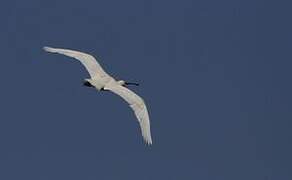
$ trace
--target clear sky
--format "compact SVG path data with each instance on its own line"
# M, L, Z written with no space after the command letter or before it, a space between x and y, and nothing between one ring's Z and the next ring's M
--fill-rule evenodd
M43 1L31 0L21 1L12 0L8 1L2 0L0 7L0 45L1 49L0 72L1 91L0 89L0 179L7 180L94 180L98 179L113 180L292 180L291 89L291 57L292 33L291 18L291 3L281 1L259 0L118 0L51 0ZM152 126L153 146L147 147L143 142L138 124L132 111L122 99L108 92L97 92L93 89L82 86L83 79L89 77L86 71L77 61L61 55L48 54L42 50L43 46L70 48L90 53L99 59L100 63L114 78L140 82L141 86L131 88L144 98L148 106Z

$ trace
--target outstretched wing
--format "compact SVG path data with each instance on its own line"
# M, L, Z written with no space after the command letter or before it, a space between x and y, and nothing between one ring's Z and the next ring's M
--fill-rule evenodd
M54 48L48 47L44 47L43 49L48 52L62 54L67 56L72 57L80 61L85 67L89 73L91 77L91 78L95 78L109 76L102 68L97 61L93 56L82 52L66 49Z
M104 88L105 90L109 90L116 94L120 96L127 102L134 112L139 122L142 134L143 137L147 144L152 144L152 140L151 136L150 125L149 117L148 113L147 108L142 98L140 97L132 91L118 84L111 83Z

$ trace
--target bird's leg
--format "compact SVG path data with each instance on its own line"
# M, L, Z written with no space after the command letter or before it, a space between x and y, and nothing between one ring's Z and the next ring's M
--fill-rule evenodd
M83 85L89 87L94 87L90 82L86 81L85 82L84 80Z

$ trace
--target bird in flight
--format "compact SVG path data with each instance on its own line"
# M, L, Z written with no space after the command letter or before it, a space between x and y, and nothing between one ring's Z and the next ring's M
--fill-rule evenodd
M134 112L139 122L143 138L147 144L151 146L152 142L149 117L146 105L145 106L144 100L132 91L125 87L129 85L134 85L138 86L138 83L127 82L123 80L116 80L104 71L103 69L97 61L93 56L82 52L66 49L55 48L49 47L44 47L43 49L48 52L53 53L57 53L65 55L76 59L82 63L88 71L90 78L85 79L83 85L97 89L99 91L110 91L122 97L129 105Z

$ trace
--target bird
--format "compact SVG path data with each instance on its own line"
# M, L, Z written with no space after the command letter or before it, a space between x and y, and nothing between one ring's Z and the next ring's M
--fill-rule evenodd
M70 57L74 58L80 62L86 69L88 71L90 78L84 79L83 84L85 86L94 88L100 92L105 91L110 91L117 95L121 97L126 101L133 111L139 123L143 139L147 145L152 145L152 140L150 127L150 123L148 111L145 103L143 99L131 90L126 87L132 85L139 86L138 83L131 82L127 82L123 80L116 80L106 72L104 70L98 62L95 57L89 54L69 49L55 48L46 46L42 48L47 52L61 54Z

